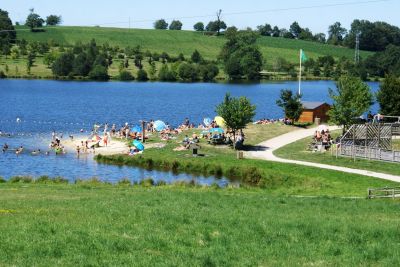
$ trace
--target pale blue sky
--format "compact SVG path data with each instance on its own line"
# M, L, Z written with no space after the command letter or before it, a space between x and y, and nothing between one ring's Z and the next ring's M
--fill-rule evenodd
M391 0L376 2L365 0L283 0L279 1L273 0L250 0L246 1L224 0L199 0L195 1L183 0L154 0L150 1L124 0L65 0L61 1L53 0L1 0L0 8L9 11L12 21L24 21L31 7L35 8L35 12L44 17L50 14L58 14L63 16L63 25L84 25L89 26L96 25L114 27L128 27L129 16L132 28L152 28L153 21L159 18L166 18L168 22L173 18L179 19L184 23L183 29L192 29L193 24L198 21L207 22L215 17L206 16L214 14L218 9L222 9L223 20L228 24L243 28L249 26L253 28L265 22L287 28L295 20L299 22L302 27L308 27L314 32L326 32L329 25L336 21L340 21L347 29L354 18L385 21L400 27L400 17L398 13L400 9L400 0ZM283 9L338 4L350 4L338 6L307 8L295 10L276 10ZM229 13L239 13L250 12L246 14L230 14ZM195 16L205 16L193 18Z

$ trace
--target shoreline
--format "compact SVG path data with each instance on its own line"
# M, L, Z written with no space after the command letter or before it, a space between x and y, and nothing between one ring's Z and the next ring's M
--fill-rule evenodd
M120 154L127 154L129 149L126 143L120 140L114 138L109 141L107 146L103 146L103 141L100 141L100 147L96 147L95 149L95 153L94 154L92 149L88 149L87 153L84 153L82 149L80 151L80 155L91 154L113 155ZM77 146L81 147L81 141L85 142L88 138L84 136L76 136L73 140L69 139L66 139L62 141L61 145L63 145L68 153L75 153L76 155L76 150Z

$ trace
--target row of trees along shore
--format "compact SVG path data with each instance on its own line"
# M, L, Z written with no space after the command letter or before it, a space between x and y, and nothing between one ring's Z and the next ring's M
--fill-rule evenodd
M353 59L345 58L335 58L331 56L321 56L317 58L311 58L304 63L305 76L313 78L330 78L337 79L343 75L357 76L364 80L384 77L389 74L400 76L400 28L383 22L370 22L366 20L354 20L350 30L343 28L339 21L329 27L329 35L319 34L313 35L309 29L301 27L297 22L292 23L288 30L266 24L258 26L256 30L248 29L239 31L235 26L228 27L224 21L220 20L220 11L217 15L217 20L210 21L206 26L200 21L193 26L196 31L204 31L216 35L223 34L226 42L217 58L210 60L205 59L195 50L189 59L182 54L172 56L165 52L151 52L140 47L122 49L117 46L112 47L107 44L99 46L93 41L87 44L78 43L71 45L59 44L52 40L48 42L28 42L23 39L18 40L15 29L6 11L0 9L0 53L7 59L10 55L11 59L26 58L26 70L29 75L31 68L35 66L36 56L44 56L44 62L56 77L95 79L105 80L109 79L108 70L113 61L118 62L119 76L114 78L125 80L132 80L191 81L213 81L221 72L222 67L228 79L240 79L255 80L260 79L260 71L264 69L267 64L256 43L257 39L261 36L266 36L314 41L343 46L354 47L354 38L358 33L360 37L360 48L377 52L368 58L362 59L356 64ZM272 62L267 62L273 72L268 72L262 77L267 78L275 73L286 73L288 78L296 78L298 74L298 65L289 62L284 58L278 57ZM41 31L44 24L54 26L62 22L61 16L50 15L44 20L31 9L25 23L33 32ZM181 30L183 24L176 19L169 24L162 18L154 23L155 28L160 29ZM7 63L1 71L0 77L6 77L9 71ZM134 71L127 69L131 64L138 69ZM62 59L67 61L63 64L59 63ZM17 65L14 73L18 72ZM162 65L156 64L161 61Z

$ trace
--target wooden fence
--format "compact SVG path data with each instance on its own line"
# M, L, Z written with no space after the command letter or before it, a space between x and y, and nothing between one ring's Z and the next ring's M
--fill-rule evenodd
M369 199L378 198L399 198L400 196L400 187L384 187L386 188L371 189L373 188L368 189L368 197Z
M350 157L355 158L362 158L370 160L376 160L392 162L400 162L400 151L396 151L370 147L366 146L360 146L341 144L337 150L337 155Z

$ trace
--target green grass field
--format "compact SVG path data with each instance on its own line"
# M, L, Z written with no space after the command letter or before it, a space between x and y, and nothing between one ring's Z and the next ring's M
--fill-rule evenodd
M274 152L275 155L283 158L295 160L299 160L319 163L360 169L391 174L396 175L400 175L400 164L396 163L384 162L380 162L371 160L357 159L355 160L351 158L345 157L338 157L337 159L335 153L331 154L331 152L317 152L307 151L308 144L311 142L311 138L306 138L281 148ZM400 148L398 139L394 144L394 148Z
M89 27L79 27L63 26L44 28L46 32L31 32L25 27L19 26L17 29L18 40L23 38L29 41L38 41L45 42L52 40L62 44L73 44L78 41L84 42L88 42L93 38L100 44L107 42L111 45L117 45L121 48L128 46L133 47L139 45L145 50L159 53L164 51L175 56L182 52L188 58L196 48L206 59L215 60L219 53L221 48L225 42L225 37L208 36L201 33L190 31L176 31L145 29L132 29ZM271 66L275 58L280 57L284 58L290 62L297 63L299 50L303 49L310 58L328 55L332 55L336 58L344 57L353 58L355 52L351 49L300 40L293 40L280 38L262 37L257 40L268 66ZM372 53L362 50L361 57L366 57Z
M186 266L399 266L400 260L398 245L400 224L397 215L400 211L399 201L331 198L305 198L272 196L260 189L229 189L162 187L116 186L97 184L64 185L24 184L0 183L0 266L7 266Z

